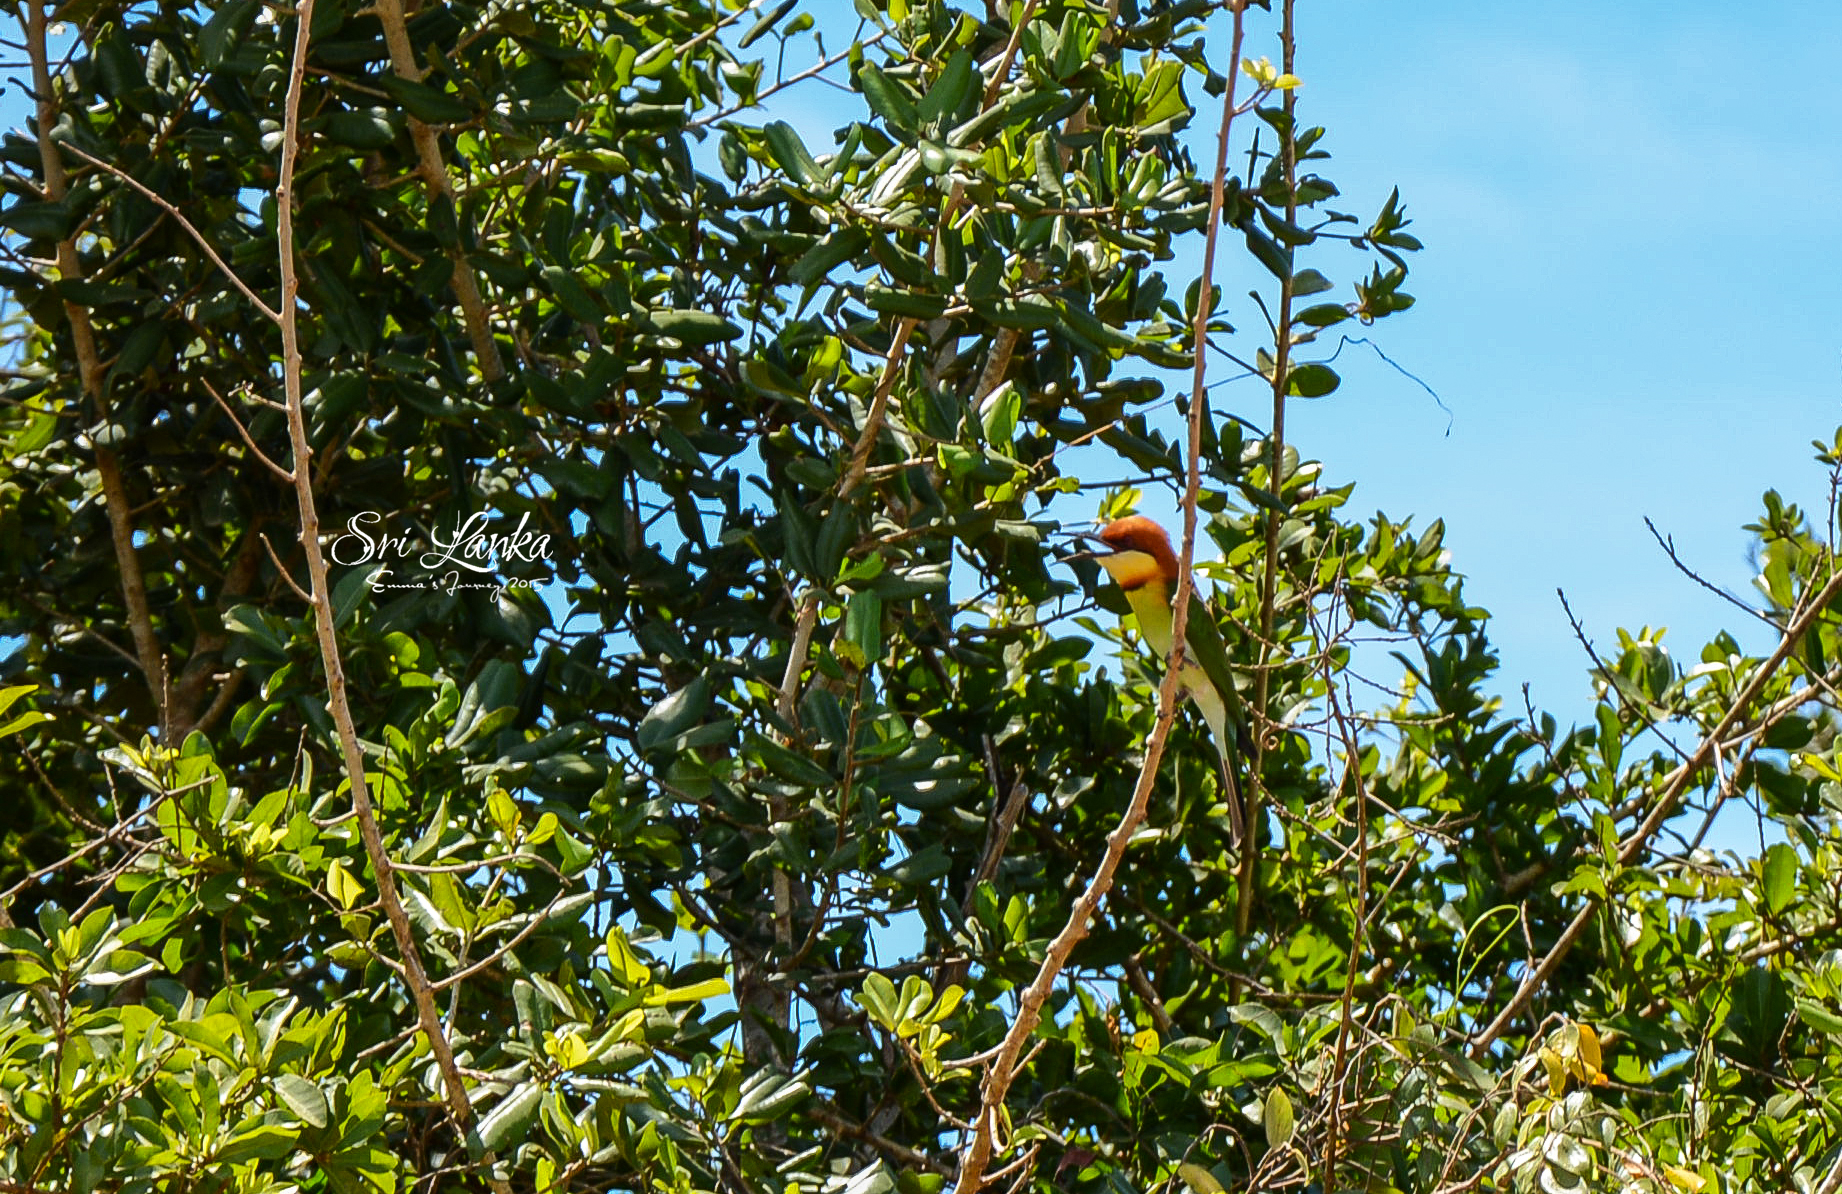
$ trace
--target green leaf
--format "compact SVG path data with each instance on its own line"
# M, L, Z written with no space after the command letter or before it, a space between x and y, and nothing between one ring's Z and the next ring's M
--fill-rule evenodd
M1795 894L1799 863L1797 852L1790 844L1780 842L1769 847L1763 856L1761 893L1766 910L1773 915L1781 914L1788 908Z
M317 1084L300 1075L292 1073L284 1073L275 1078L275 1092L298 1119L314 1128L325 1128L329 1122L329 1107L323 1091Z
M697 310L661 309L650 312L649 320L659 333L673 338L688 346L699 346L736 339L744 333L741 328L718 314Z
M1325 396L1335 391L1340 384L1340 376L1327 365L1315 361L1290 366L1287 373L1287 393L1293 397L1314 398Z
M235 1135L216 1151L216 1161L230 1166L252 1159L275 1161L286 1157L294 1151L299 1134L297 1130L280 1125L262 1124Z
M868 247L870 239L868 232L861 227L853 225L833 231L821 239L803 254L788 270L789 279L801 285L811 285L821 281L838 266L854 259Z
M782 19L798 5L799 0L780 0L782 1L756 20L738 41L738 48L745 49L765 35Z
M233 0L217 9L199 32L199 47L203 64L213 69L221 65L252 23L260 7L260 0Z
M619 927L611 927L604 941L611 974L625 987L632 988L644 985L651 981L651 970L632 947L626 935Z
M68 208L64 203L25 201L15 203L0 214L0 226L11 230L28 239L58 240L68 236L72 218Z
M757 1071L742 1083L733 1117L743 1122L760 1123L780 1118L809 1094L812 1088L803 1080L763 1069Z
M974 81L977 77L973 56L968 50L958 49L951 54L937 79L916 108L916 115L923 126L936 126L943 120L953 117L972 95Z
M999 128L1028 127L1034 119L1055 107L1063 97L1053 89L1037 90L1022 86L1013 86L1004 92L995 104L982 110L947 134L947 144L956 147L970 147Z
M1811 1000L1799 999L1795 1005L1798 1016L1808 1025L1822 1032L1832 1035L1842 1035L1842 1016L1831 1010Z
M1243 225L1242 229L1248 248L1255 258L1276 278L1283 282L1292 276L1291 253L1281 248L1272 238L1249 222Z
M773 121L763 129L773 161L792 179L802 187L811 188L825 180L826 175L810 155L793 127L784 121Z
M606 316L586 289L571 271L555 266L546 266L541 271L541 276L560 306L573 318L579 322L592 327L601 324Z
M28 710L8 721L0 722L0 739L22 732L32 726L53 720L51 715L40 711Z
M944 315L949 302L944 295L919 293L912 291L887 287L877 283L871 283L865 286L864 299L872 309L882 313L922 320L931 320Z
M1014 385L1007 383L986 399L982 419L987 444L1007 450L1012 442L1021 412L1021 394Z
M899 84L891 80L873 64L867 62L857 71L858 82L872 111L890 125L903 132L914 133L918 126L918 114L916 106Z
M595 851L591 846L580 841L567 830L559 828L552 839L555 843L566 874L577 875L592 862L595 856Z
M327 874L327 886L329 894L339 903L341 907L348 910L355 906L365 895L365 888L347 869L343 859L334 859L329 866Z
M699 676L689 684L660 701L644 716L636 730L635 741L640 751L647 751L674 738L698 724L704 719L712 703L712 686L707 676Z
M1184 1162L1178 1166L1178 1173L1195 1194L1226 1194L1226 1187L1210 1171L1193 1162Z
M1297 272L1293 278L1293 293L1297 298L1325 292L1334 289L1334 284L1320 272L1314 269L1305 269Z
M430 125L460 123L472 120L474 113L469 106L456 97L426 83L405 78L392 71L382 72L380 81L384 90L412 116L426 124Z
M524 839L527 845L540 845L550 840L559 829L559 822L555 813L546 811L541 814L537 823Z
M1294 322L1317 328L1332 326L1352 317L1350 312L1342 305L1333 303L1325 303L1308 307L1295 316Z
M776 778L802 787L824 789L836 784L836 777L804 755L765 737L751 736L748 752L756 759ZM853 661L854 666L863 666L861 662Z
M874 591L865 590L852 594L847 606L845 632L847 638L860 655L859 668L880 661L883 655L882 634L882 599Z
M526 1081L503 1098L476 1127L477 1151L483 1153L498 1153L523 1140L538 1112L544 1087L535 1081Z
M1290 1098L1283 1089L1276 1087L1268 1093L1263 1110L1263 1125L1269 1148L1280 1148L1291 1141L1295 1126L1294 1112Z
M877 971L867 977L860 991L859 1002L873 1021L887 1029L893 1029L899 1020L898 993L891 979Z
M719 977L683 986L657 989L646 996L643 1002L648 1006L665 1006L674 1004L695 1003L730 995L730 986L726 980Z
M396 130L384 109L375 108L364 110L346 110L333 112L319 120L320 130L329 141L355 149L369 151L387 148L395 142Z
M521 821L521 811L516 803L505 790L494 781L488 793L487 810L489 819L496 828L508 838L514 835Z

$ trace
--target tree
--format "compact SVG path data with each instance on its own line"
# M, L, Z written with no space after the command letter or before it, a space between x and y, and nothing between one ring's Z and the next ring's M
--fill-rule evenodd
M4 1189L688 1189L1073 1187L1547 1189L1837 1188L1834 947L1833 554L1826 532L1771 497L1758 533L1777 651L1754 660L1723 638L1685 673L1648 631L1595 662L1597 720L1573 731L1489 697L1494 655L1432 525L1350 516L1351 491L1285 443L1286 406L1338 389L1320 334L1403 311L1411 236L1398 195L1350 217L1298 108L1291 5L867 5L847 47L796 3L377 5L47 7L21 0L37 118L5 145L9 288L21 308L0 428L7 692L6 759L0 1177ZM1231 850L1212 750L1132 643L1083 611L1115 598L1050 551L1084 487L1122 513L1153 483L1185 492L1185 556L1202 562L1258 727L1246 784L1258 849ZM1697 853L1684 815L1752 800L1792 836L1750 863ZM841 98L832 147L802 137L780 105L824 77ZM1405 676L1379 699L1360 672L1380 639ZM470 531L500 533L489 573L471 571ZM1252 377L1253 390L1211 388L1222 361ZM1176 264L1187 242L1210 262L1193 285ZM1219 117L1220 140L1185 135L1199 109Z

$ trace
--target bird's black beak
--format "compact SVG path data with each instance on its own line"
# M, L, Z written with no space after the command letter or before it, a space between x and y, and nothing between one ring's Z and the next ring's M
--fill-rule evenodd
M1071 532L1069 541L1062 546L1069 550L1059 558L1062 563L1070 563L1085 560L1095 560L1104 555L1112 554L1110 550L1096 550L1092 547L1082 547L1081 544L1092 544L1104 548L1104 542L1096 532Z

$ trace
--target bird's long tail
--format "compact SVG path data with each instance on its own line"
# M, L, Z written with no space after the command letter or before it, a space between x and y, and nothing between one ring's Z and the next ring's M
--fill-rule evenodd
M1244 807L1238 782L1233 730L1229 724L1226 707L1220 696L1210 687L1205 684L1191 690L1191 695L1207 721L1218 750L1224 783L1224 802L1228 809L1231 844L1238 850L1246 835Z

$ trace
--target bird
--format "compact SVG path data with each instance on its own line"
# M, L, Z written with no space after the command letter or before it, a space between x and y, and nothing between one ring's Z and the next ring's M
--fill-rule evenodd
M1161 660L1169 658L1174 622L1174 598L1179 576L1179 562L1165 528L1149 518L1135 515L1112 520L1097 532L1078 532L1076 538L1094 545L1065 559L1095 559L1124 595L1137 620L1142 637ZM1245 722L1222 635L1214 617L1192 587L1179 680L1182 690L1197 707L1209 726L1220 756L1232 846L1238 848L1246 830L1236 774L1236 753Z

